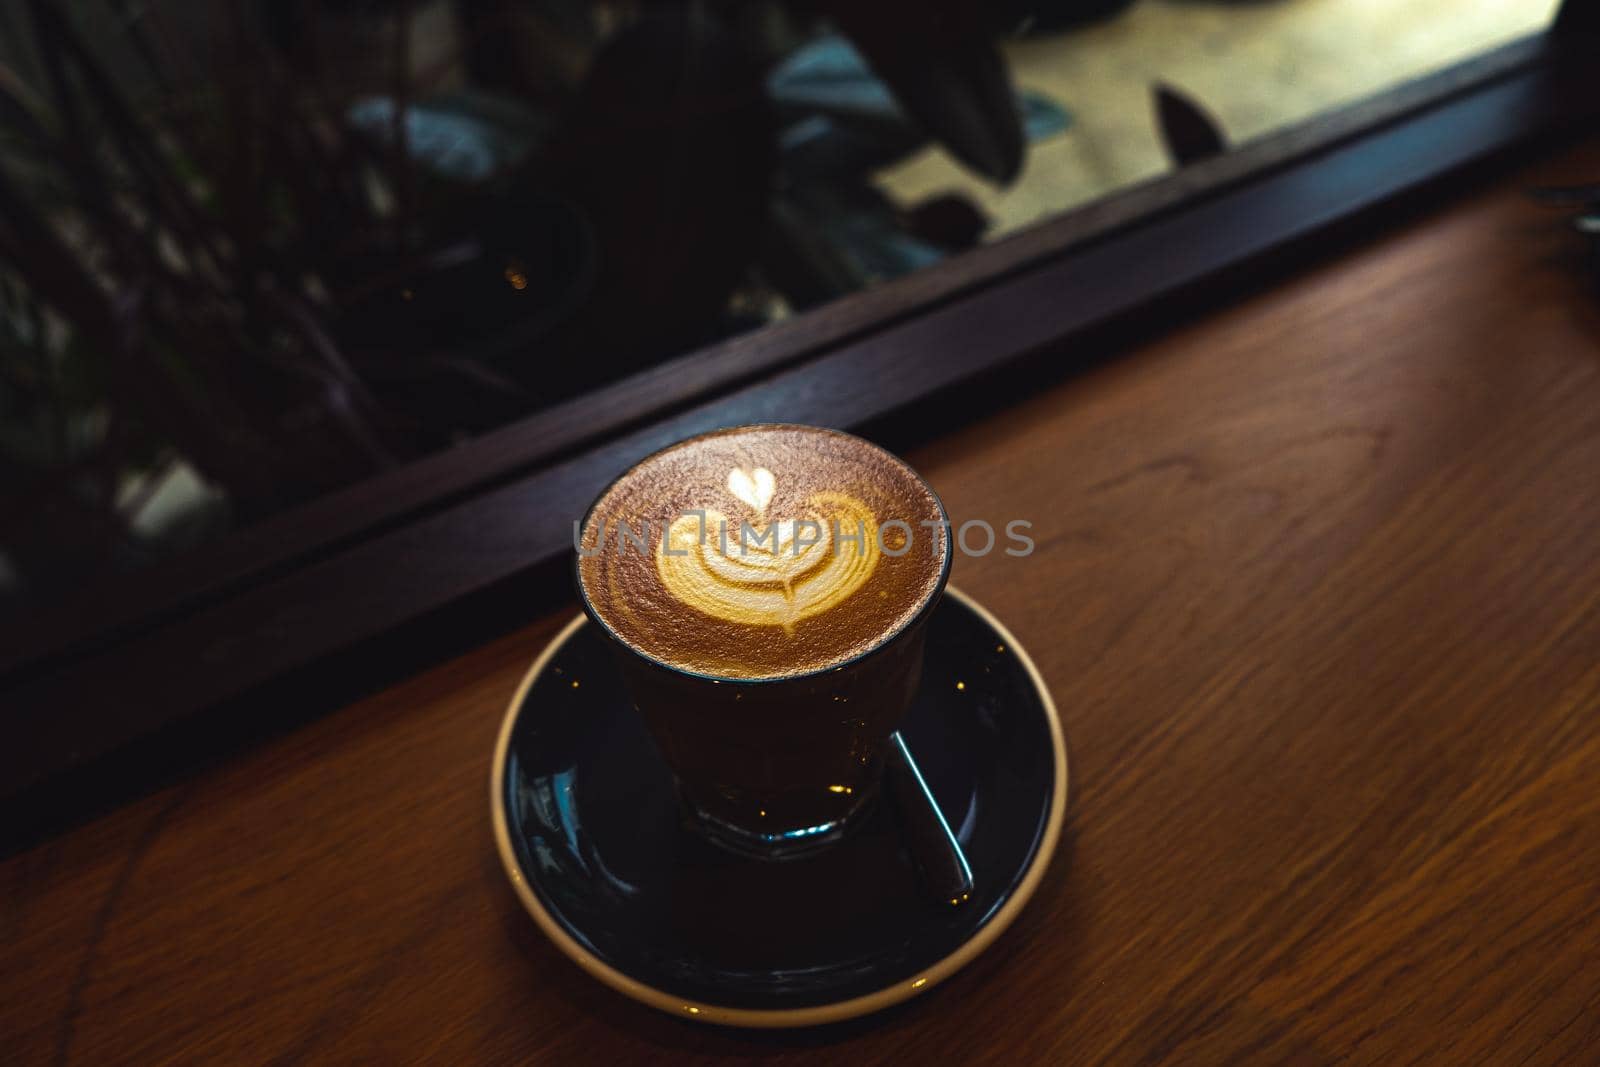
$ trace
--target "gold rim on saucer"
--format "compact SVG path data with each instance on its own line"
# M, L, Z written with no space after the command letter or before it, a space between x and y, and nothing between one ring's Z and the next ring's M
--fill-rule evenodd
M528 692L554 656L588 620L580 613L553 638L535 661L513 696L496 744L490 783L492 819L497 849L516 894L541 929L559 950L599 981L630 998L673 1015L715 1024L751 1028L794 1028L837 1022L873 1013L930 990L980 954L1007 929L1037 889L1057 845L1065 818L1068 792L1068 764L1066 744L1057 709L1031 657L1011 633L985 607L950 585L943 595L954 598L996 632L1025 669L1036 690L1047 719L1054 754L1054 780L1048 816L1041 841L1015 889L990 920L954 951L910 979L898 981L877 991L829 1004L787 1009L745 1009L687 1000L639 981L605 963L573 938L543 905L520 869L513 849L504 802L505 775L513 729Z

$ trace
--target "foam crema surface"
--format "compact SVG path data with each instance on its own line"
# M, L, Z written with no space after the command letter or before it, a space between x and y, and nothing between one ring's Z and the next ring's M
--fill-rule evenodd
M938 592L948 564L949 534L939 499L905 463L871 443L847 434L812 427L772 425L718 431L682 442L645 459L608 488L594 504L577 537L579 585L592 613L628 646L663 665L699 674L738 679L776 678L828 669L868 652L910 624Z

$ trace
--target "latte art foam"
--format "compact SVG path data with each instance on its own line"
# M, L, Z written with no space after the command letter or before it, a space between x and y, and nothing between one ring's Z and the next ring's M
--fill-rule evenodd
M807 499L804 516L757 525L707 509L702 523L697 515L681 516L666 532L668 550L657 554L658 573L664 588L685 605L720 619L749 626L780 626L791 632L796 623L839 606L871 577L880 559L875 515L861 501L841 493L819 493Z
M643 461L603 494L580 531L579 582L592 614L637 651L673 667L718 676L740 678L776 677L824 669L860 655L905 626L937 593L950 554L942 507L931 491L905 464L868 442L837 432L799 426L758 426L714 433L682 443ZM893 532L886 547L882 527L891 521L923 532L915 551L901 547ZM617 529L646 532L644 550L618 542Z

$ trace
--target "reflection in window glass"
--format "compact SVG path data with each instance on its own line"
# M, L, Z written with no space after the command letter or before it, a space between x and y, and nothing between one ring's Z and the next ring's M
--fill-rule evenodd
M440 452L665 361L926 266L1171 167L1152 121L1152 88L1171 86L1168 110L1189 122L1185 154L1234 145L1540 28L1555 0L1063 0L870 0L649 0L23 0L0 4L0 617L112 574L171 559L286 509Z
M1140 0L1106 20L1066 32L1025 36L1002 46L1018 86L1056 103L1070 115L1070 125L1059 134L1032 144L1025 169L1015 184L1003 189L976 179L939 150L930 149L879 174L881 186L898 202L913 203L933 194L957 191L974 199L991 219L985 238L997 238L1124 186L1159 175L1172 166L1155 127L1152 86L1166 83L1203 105L1233 145L1272 132L1537 31L1549 25L1560 0L1244 0Z

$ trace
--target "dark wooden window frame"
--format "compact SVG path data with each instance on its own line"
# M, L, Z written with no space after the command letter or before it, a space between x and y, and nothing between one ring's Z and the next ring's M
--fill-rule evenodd
M1386 209L1405 205L1519 146L1589 128L1600 109L1600 75L1592 73L1597 4L1568 0L1551 30L1066 214L1005 240L773 326L665 363L467 443L238 532L210 551L70 595L0 633L0 796L23 822L44 792L106 775L113 753L142 764L187 729L214 739L236 734L230 723L296 722L360 678L388 677L525 618L568 594L571 525L600 487L635 460L675 439L713 427L770 419L875 430L899 444L972 408L975 388L1005 395L1006 381L1080 366L1120 323L1169 324L1198 293L1211 299L1262 277L1264 264L1312 258Z

